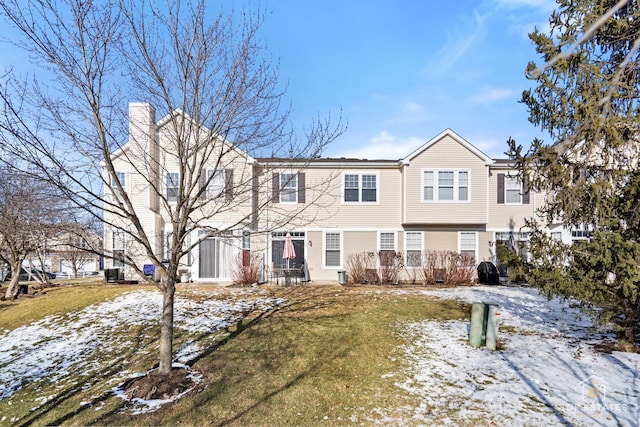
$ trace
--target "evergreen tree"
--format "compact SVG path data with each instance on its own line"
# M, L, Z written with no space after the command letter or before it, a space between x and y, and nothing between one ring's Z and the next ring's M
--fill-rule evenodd
M640 299L640 173L638 166L640 139L640 80L640 7L637 1L583 0L559 0L557 10L551 15L549 34L535 30L530 37L545 62L539 69L533 62L528 65L527 73L536 83L536 87L523 93L522 102L527 105L530 115L529 120L548 134L550 143L535 139L527 150L510 138L508 153L522 173L529 176L531 188L548 195L541 213L548 223L559 223L592 231L589 240L568 246L553 241L542 229L543 224L532 223L531 244L533 267L529 278L550 296L573 297L594 308L598 318L604 322L614 321L621 339L635 343Z

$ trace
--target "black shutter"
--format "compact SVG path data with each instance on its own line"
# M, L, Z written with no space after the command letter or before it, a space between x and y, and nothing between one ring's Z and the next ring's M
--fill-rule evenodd
M529 180L528 176L525 176L523 180L523 188L522 203L525 204L529 204L530 202L530 197Z
M199 176L199 191L200 191L199 195L199 199L202 199L206 197L207 192L205 187L206 183L206 169L202 169Z
M254 172L252 179L252 216L251 225L252 229L256 230L258 226L258 206L259 202L258 191L259 183L258 178L258 174Z
M306 201L305 175L306 174L301 172L297 174L298 193L297 194L298 203L300 203L304 204Z
M230 201L233 197L233 169L226 169L225 172L225 199L226 201Z
M275 203L279 203L280 183L280 177L279 173L273 173L272 180L272 202Z
M504 204L505 202L504 198L505 196L505 175L503 174L498 174L497 179L498 177L497 192L497 203L500 204Z

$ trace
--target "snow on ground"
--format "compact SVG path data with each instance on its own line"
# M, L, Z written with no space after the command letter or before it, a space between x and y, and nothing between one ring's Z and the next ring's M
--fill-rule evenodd
M51 389L52 383L57 390L69 385L65 381L78 376L87 380L86 388L92 385L92 376L102 372L106 365L121 363L127 354L137 351L137 343L128 341L116 342L113 332L119 328L159 324L162 301L162 293L152 290L139 290L124 294L112 300L89 306L84 309L61 316L49 316L39 321L11 330L0 330L0 402L11 404L11 397L26 386L36 387L45 392L56 394ZM273 299L247 288L222 297L213 291L198 296L199 302L176 296L174 326L190 336L220 331L244 317L248 312L265 311L285 303L283 299ZM201 350L196 343L188 342L175 353L179 362L187 361L198 355ZM43 395L36 400L44 404L51 396ZM142 330L139 340L146 338L146 331Z
M605 334L593 334L591 319L569 304L556 299L549 301L531 288L482 286L466 288L444 289L423 292L437 297L468 302L490 302L499 304L499 344L499 351L471 347L468 343L469 321L426 321L402 326L404 336L410 342L400 353L407 362L400 373L386 373L396 379L396 386L422 401L418 407L404 407L397 410L381 409L377 411L384 423L438 425L506 425L515 426L572 425L578 426L607 425L636 426L640 424L640 381L639 377L640 355L618 352L607 354L594 351L592 345L612 337Z
M392 377L398 389L399 403L404 392L416 398L421 404L378 409L371 422L393 425L504 425L515 426L574 425L578 426L607 425L636 426L640 424L640 378L640 355L616 352L606 354L593 351L593 344L612 338L605 333L593 334L590 319L568 303L557 300L548 301L535 290L527 288L479 286L453 289L397 291L424 294L471 303L477 301L498 303L500 307L500 349L496 351L470 347L468 343L469 321L425 321L399 326L409 344L397 351L398 372L381 373L385 377ZM0 407L20 395L21 389L30 387L41 394L34 399L34 405L43 405L73 381L79 381L81 388L93 390L98 387L93 376L104 377L105 365L121 366L128 353L140 351L135 342L114 340L118 328L158 324L161 304L161 293L141 289L60 317L52 316L11 331L0 329ZM287 302L269 297L257 290L243 289L231 295L217 295L211 290L195 295L197 301L177 296L175 307L175 326L189 337L177 352L177 361L183 362L192 359L202 352L197 337L224 329L248 312L265 311ZM121 382L135 372L120 372L118 377L108 382ZM154 341L142 329L138 340Z

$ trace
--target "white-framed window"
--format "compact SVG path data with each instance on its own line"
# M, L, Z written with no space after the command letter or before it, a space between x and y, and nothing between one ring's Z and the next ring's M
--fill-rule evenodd
M343 201L347 203L375 203L378 201L377 192L378 185L377 184L378 179L377 174L357 173L344 174L344 186Z
M110 181L111 193L114 196L118 195L122 195L118 188L118 181L122 187L122 188L126 193L126 188L125 173L120 171L115 171L115 177L112 176Z
M117 181L118 181L119 181L122 187L125 188L126 183L125 180L125 174L124 172L116 171L115 174L117 176L111 178L111 187L115 189L116 188L117 188ZM116 182L115 178L118 178Z
M251 249L251 235L250 231L244 230L242 233L241 246L242 250L250 251Z
M508 204L522 204L522 196L523 192L522 183L519 177L515 176L505 175L505 202Z
M575 229L571 231L571 236L572 244L573 244L580 241L587 241L589 240L591 236L591 232L589 230L582 228L578 229Z
M458 200L465 201L469 200L469 171L458 171Z
M424 169L422 172L422 183L423 187L422 202L440 201L445 202L468 202L470 199L470 172L467 170L452 170Z
M297 203L298 185L298 178L297 174L293 173L286 172L280 174L280 203Z
M477 246L476 241L476 232L459 232L459 240L460 254L475 258L476 258L476 250Z
M395 238L396 234L395 232L379 232L379 249L382 251L395 251L396 247L395 241L396 242Z
M381 266L388 266L392 265L395 261L396 249L396 232L378 232L379 259Z
M125 241L125 235L123 231L119 230L113 230L112 234L112 238L113 260L113 267L124 267Z
M334 267L339 268L342 264L342 259L341 255L342 249L342 232L324 232L324 263L325 267Z
M206 191L206 195L207 199L215 199L220 197L224 193L225 187L225 179L224 170L208 169L206 177L208 184Z
M419 231L406 231L405 234L405 247L406 255L405 266L412 268L418 268L422 266L423 260L423 232Z
M171 202L175 202L177 199L179 188L179 173L175 172L167 172L166 175L165 185L166 187L166 197L167 201Z
M496 232L496 243L505 245L509 250L517 253L521 256L524 261L529 259L529 232L521 232L509 231L507 232Z

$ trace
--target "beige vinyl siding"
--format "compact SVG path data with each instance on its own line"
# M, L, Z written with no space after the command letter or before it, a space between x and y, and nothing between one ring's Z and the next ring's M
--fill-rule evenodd
M478 235L478 248L477 261L493 261L494 259L495 251L493 243L494 233L492 232L479 232Z
M337 280L337 272L340 268L332 267L324 268L323 263L323 253L325 249L324 232L334 232L341 233L341 248L342 246L341 259L342 269L348 269L348 265L347 261L350 255L358 253L368 252L375 253L377 249L377 242L378 230L366 230L360 231L356 230L326 229L324 231L316 230L306 232L308 243L305 249L305 253L310 270L311 279L315 281ZM375 264L375 257L373 261Z
M269 208L269 226L266 219L262 218L261 227L267 227L286 220L291 224L299 227L319 225L329 228L384 228L397 227L401 220L401 172L397 167L372 169L335 165L326 168L321 165L313 165L305 170L306 201L305 206L288 203L274 203ZM344 173L364 175L375 175L377 189L376 202L366 203L344 203L343 196L343 187ZM269 169L268 176L286 170L285 168ZM294 218L287 218L291 213L300 212L301 208L305 210ZM266 197L270 197L270 190L261 196L262 200Z
M402 179L399 168L387 169L381 169L346 168L338 170L333 179L331 192L319 203L329 208L327 213L330 213L323 222L324 226L331 227L354 228L380 228L397 227L401 220L401 197ZM376 202L360 202L352 203L344 201L344 174L365 175L375 175L377 189ZM316 169L308 171L312 176L317 173L321 175L326 172Z
M537 204L539 203L540 195L530 192L528 205L524 203L518 204L498 203L498 176L501 174L516 174L516 170L498 169L493 169L489 181L488 197L489 215L489 222L486 229L497 230L518 230L525 225L525 218L532 218L535 214Z
M487 219L486 198L487 167L484 160L480 158L466 147L447 135L410 160L410 164L405 166L406 182L406 214L405 223L414 224L485 224ZM433 170L452 170L456 171L465 170L469 172L469 202L450 202L439 201L429 202L423 202L423 173L424 169Z
M424 231L424 250L427 251L439 250L448 251L458 251L458 231Z

